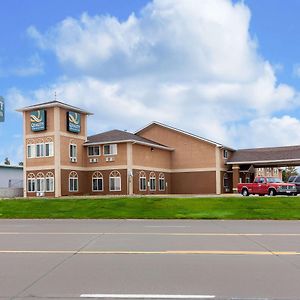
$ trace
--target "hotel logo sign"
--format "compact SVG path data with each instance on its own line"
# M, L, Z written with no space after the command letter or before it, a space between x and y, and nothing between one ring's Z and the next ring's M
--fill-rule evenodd
M4 102L4 98L0 96L0 122L4 122L5 118L5 109Z
M69 132L76 133L80 133L81 129L81 115L79 113L70 111L68 112L67 113L67 129Z
M32 111L30 114L31 130L35 132L39 131L43 131L46 130L46 111L44 110L39 110L35 111Z

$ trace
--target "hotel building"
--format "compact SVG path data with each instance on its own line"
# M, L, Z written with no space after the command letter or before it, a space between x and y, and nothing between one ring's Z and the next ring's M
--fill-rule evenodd
M92 113L76 107L57 101L52 101L22 108L17 111L23 112L24 144L24 196L32 197L37 196L56 197L74 195L105 195L109 194L118 195L147 194L218 194L232 191L232 173L226 163L235 151L223 145L187 132L156 122L151 123L134 133L118 130L114 130L90 136L87 135L87 119Z

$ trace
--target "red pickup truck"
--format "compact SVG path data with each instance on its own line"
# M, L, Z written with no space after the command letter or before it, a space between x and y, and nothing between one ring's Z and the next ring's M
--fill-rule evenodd
M242 194L244 196L248 196L251 194L257 194L260 196L265 195L267 194L271 196L280 195L297 195L297 190L295 184L285 183L280 179L275 177L266 177L258 176L260 177L256 177L253 183L239 183L237 187L238 188L238 192Z

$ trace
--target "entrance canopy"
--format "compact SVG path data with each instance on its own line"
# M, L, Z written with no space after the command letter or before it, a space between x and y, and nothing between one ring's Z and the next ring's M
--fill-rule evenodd
M298 146L275 147L269 148L262 148L246 149L236 150L228 160L227 163L229 165L251 165L259 167L276 166L278 167L283 166L300 166L300 145Z

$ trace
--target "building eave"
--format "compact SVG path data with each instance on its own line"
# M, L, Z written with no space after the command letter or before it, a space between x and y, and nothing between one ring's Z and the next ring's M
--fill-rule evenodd
M153 125L157 125L174 131L180 133L194 138L208 143L218 147L230 150L235 151L235 149L228 147L216 142L210 140L199 136L176 128L159 122L158 121L154 121L150 123L136 131L134 134L138 134L145 130L147 128Z
M18 109L16 109L17 112L21 112L30 111L37 109L49 108L54 107L60 107L62 108L71 110L76 112L81 113L88 115L93 115L93 113L86 111L74 106L62 103L63 102L53 102L51 103L39 104L25 107Z

